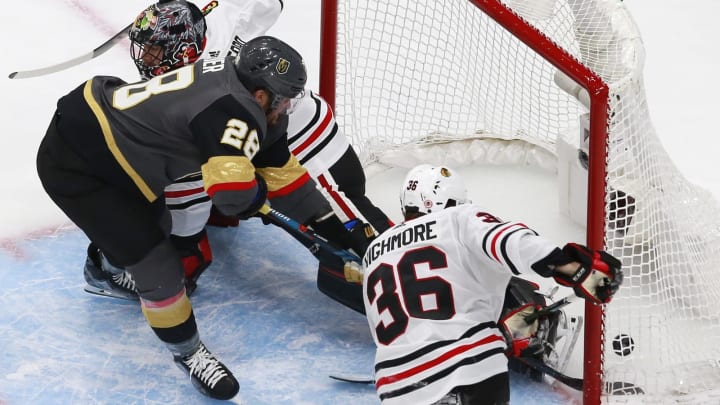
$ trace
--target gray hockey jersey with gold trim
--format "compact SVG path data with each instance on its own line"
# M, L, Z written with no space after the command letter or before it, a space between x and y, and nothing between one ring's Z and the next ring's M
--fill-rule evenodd
M237 78L231 58L223 59L210 59L178 69L147 81L128 84L115 77L95 77L88 82L84 95L100 124L107 144L116 159L146 197L152 201L163 193L164 188L178 178L200 171L201 166L214 156L245 156L251 160L259 150L261 142L265 141L266 125L265 115L252 96Z

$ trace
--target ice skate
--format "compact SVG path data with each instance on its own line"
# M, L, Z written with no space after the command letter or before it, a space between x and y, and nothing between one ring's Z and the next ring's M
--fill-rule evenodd
M99 249L91 243L88 247L88 254L85 265L84 272L84 277L87 283L84 291L94 294L110 297L131 300L138 300L135 283L130 274L125 270L112 266L103 256Z
M192 384L202 393L215 399L226 400L233 398L239 392L239 384L227 367L214 357L201 342L200 345L194 353L188 356L175 356L174 360L177 365L191 377Z

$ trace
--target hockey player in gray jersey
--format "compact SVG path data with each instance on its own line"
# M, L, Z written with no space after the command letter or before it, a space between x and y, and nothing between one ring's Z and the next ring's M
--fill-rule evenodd
M331 106L320 96L307 88L303 97L296 101L293 113L289 115L287 140L290 150L315 181L339 218L351 230L367 232L370 237L374 237L374 231L380 233L392 226L392 221L366 195L366 177L360 161L348 138L337 125ZM225 55L235 55L246 41L260 35L264 35L277 21L283 9L283 0L223 0L206 18L208 29L207 44L202 57L211 57Z
M169 238L170 216L163 195L165 187L178 179L199 174L209 197L224 214L245 218L253 215L266 200L267 183L256 171L255 162L273 161L280 149L273 149L273 123L281 120L292 99L300 95L306 81L305 67L299 54L286 43L271 37L261 37L249 42L240 58L209 59L177 69L147 81L128 84L116 77L95 76L61 98L37 155L38 174L47 193L63 211L112 262L125 268L135 280L143 314L156 336L168 346L177 365L190 374L192 383L202 392L214 398L229 399L236 395L240 387L229 369L210 353L200 339L191 303L186 292L180 254Z
M507 286L512 276L533 271L545 277L553 277L557 283L573 288L576 295L596 304L608 303L622 282L621 264L617 259L602 251L595 251L574 243L568 243L561 249L521 223L503 221L468 201L465 187L455 170L421 164L409 172L402 186L400 201L405 221L384 233L371 244L363 259L365 271L363 276L365 309L372 335L376 343L375 376L377 392L383 405L408 404L458 404L462 405L507 404L510 399L505 335L516 337L533 333L537 321L527 324L524 320L527 311L518 311L500 321ZM506 335L501 328L510 329Z
M238 34L244 38L262 31L267 20L275 20L282 6L278 1L226 2L215 4L210 16L214 24L207 27L201 11L193 3L182 0L155 3L141 12L130 30L131 54L141 76L146 79L177 69L200 58L215 59L238 55L241 48L237 42ZM288 114L280 114L268 129L271 134L267 147L274 153L262 153L254 161L257 170L268 183L268 199L276 209L312 227L321 235L344 248L351 248L361 254L368 242L362 233L346 231L339 217L332 214L332 208L315 186L307 171L290 152L287 143ZM233 222L239 218L210 214L211 202L198 173L178 178L163 191L172 218L171 241L181 252L189 295L194 290L198 277L212 262L212 253L205 228L208 217ZM107 258L94 243L88 247L88 259L85 266L86 290L90 292L133 299L137 298L132 277ZM336 300L347 291L352 291L357 298L349 305L346 300L341 301L359 311L364 310L357 285L327 275L319 269L318 282L321 290ZM260 56L245 55L246 70L252 70L265 63ZM248 83L248 86L262 87L264 83ZM229 18L239 18L232 27Z

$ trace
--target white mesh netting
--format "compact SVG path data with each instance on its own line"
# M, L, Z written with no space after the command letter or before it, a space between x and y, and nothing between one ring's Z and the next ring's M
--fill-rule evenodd
M656 136L650 119L642 80L643 48L639 32L623 4L614 0L508 0L503 2L555 43L598 75L609 87L608 151L591 151L594 159L607 159L605 248L623 260L626 277L621 291L605 313L604 380L632 382L643 389L645 398L686 397L691 394L712 395L720 386L720 309L720 207L709 193L687 182L674 166ZM541 148L541 154L555 155L559 139L587 151L577 132L579 117L588 112L586 95L552 65L468 1L346 0L338 2L338 29L336 115L340 127L350 138L364 161L409 166L417 160L403 158L424 145L481 139L520 140ZM623 334L633 337L632 354L620 357L613 349L613 338ZM615 345L621 353L628 340L618 339ZM484 152L490 162L498 151Z

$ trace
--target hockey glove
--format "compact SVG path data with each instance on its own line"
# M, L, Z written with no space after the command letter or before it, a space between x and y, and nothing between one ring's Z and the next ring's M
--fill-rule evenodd
M243 211L237 214L237 217L244 220L253 217L264 204L266 203L268 190L266 182L262 176L256 173L255 176L257 184L257 190L256 194L254 198L248 207Z
M501 330L505 338L508 348L507 352L509 356L519 357L524 350L528 348L539 327L539 323L537 319L529 323L524 319L529 315L535 312L537 308L532 304L527 304L507 314L501 321Z
M345 279L349 282L362 284L363 282L364 271L363 270L362 265L353 261L347 261L344 266L344 273Z
M555 273L554 278L559 284L573 288L575 295L598 304L604 304L610 302L612 298L622 283L623 275L621 268L621 263L618 259L607 253L599 250L595 251L584 246L569 242L561 251L574 261L579 262L580 266L572 276Z

